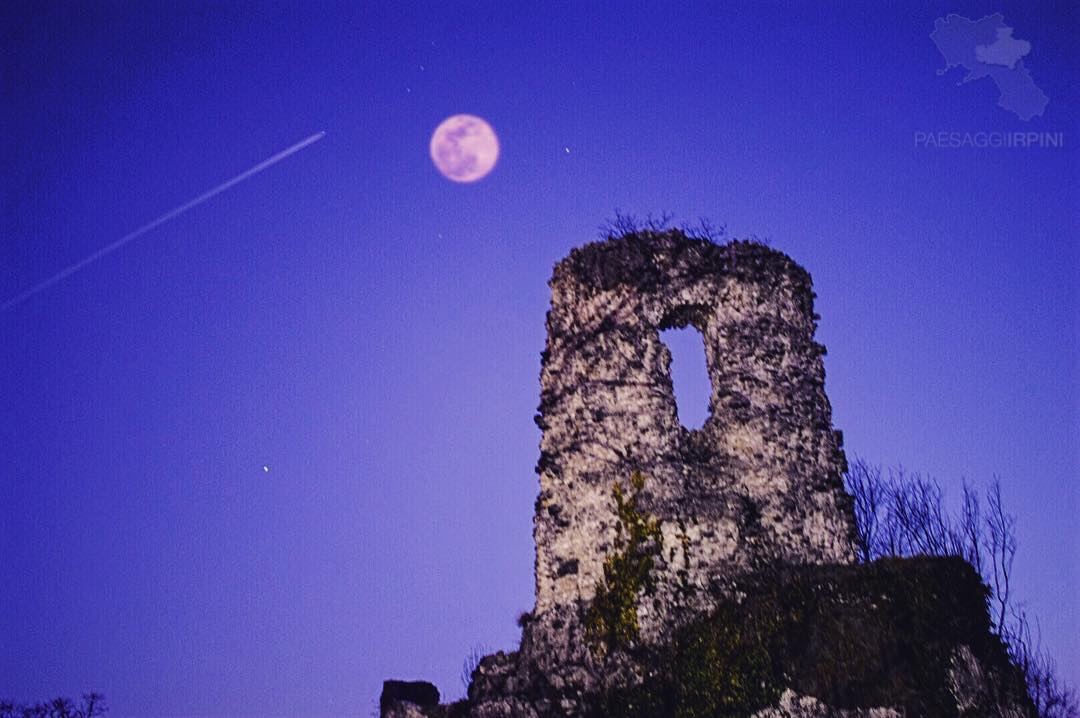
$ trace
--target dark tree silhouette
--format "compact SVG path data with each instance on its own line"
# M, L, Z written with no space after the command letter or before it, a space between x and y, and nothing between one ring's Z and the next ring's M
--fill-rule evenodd
M886 557L935 556L958 556L968 561L980 574L990 590L991 616L995 631L1007 645L1011 659L1022 671L1035 706L1041 718L1075 718L1080 714L1075 691L1058 678L1054 661L1042 646L1038 626L1012 592L1013 567L1018 545L1015 517L1003 507L1000 480L995 476L985 493L985 507L979 492L965 483L960 508L951 514L944 505L944 490L933 477L905 471L901 466L883 473L882 468L857 458L849 464L844 483L854 500L857 528L856 545L859 558L863 563Z
M102 695L95 693L84 694L81 703L75 703L66 698L57 698L46 702L30 705L22 705L0 699L0 718L92 718L105 715L107 708Z

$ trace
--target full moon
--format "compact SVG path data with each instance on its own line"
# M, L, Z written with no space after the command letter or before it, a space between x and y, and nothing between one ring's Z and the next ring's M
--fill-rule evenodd
M452 181L464 183L477 181L489 174L496 162L499 152L498 140L491 126L482 118L466 114L457 114L446 119L435 129L430 142L430 154L434 164L441 174Z

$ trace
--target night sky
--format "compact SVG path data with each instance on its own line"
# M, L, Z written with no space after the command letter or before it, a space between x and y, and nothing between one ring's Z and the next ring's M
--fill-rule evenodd
M461 696L460 665L473 647L514 648L517 614L533 607L532 517L539 432L534 424L550 267L618 210L724 223L731 235L764 237L813 273L834 423L844 432L848 455L937 475L956 500L962 478L982 487L996 474L1018 526L1017 588L1067 679L1080 683L1077 595L1080 584L1080 274L1076 3L954 2L823 11L816 4L512 3L448 6L443 3L5 3L0 12L0 303L304 138L325 130L327 136L0 315L0 696L24 702L97 690L107 695L114 716L369 715L385 677L432 679L449 699ZM930 38L935 20L954 12L974 20L996 11L1032 49L1022 62L1049 101L1043 114L1025 122L997 104L998 89L989 77L958 86L967 70L950 69ZM502 149L492 174L470 185L448 181L433 168L427 143L440 121L459 112L487 119ZM917 147L918 132L1063 132L1064 148Z

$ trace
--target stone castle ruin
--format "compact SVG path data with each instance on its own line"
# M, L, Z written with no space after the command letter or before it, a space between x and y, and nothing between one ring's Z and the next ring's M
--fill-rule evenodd
M541 380L539 490L536 508L536 618L564 614L579 601L591 599L614 539L612 483L639 470L649 478L645 509L659 520L663 534L659 586L676 586L679 571L697 588L770 558L804 564L853 561L853 514L840 477L845 467L840 435L832 429L830 406L824 390L823 347L814 341L813 294L809 275L787 257L757 244L717 245L669 234L594 244L574 252L555 267ZM701 429L692 432L679 425L670 371L671 355L658 334L662 329L692 325L703 335L711 387L710 415ZM665 613L649 614L649 628L662 629Z
M429 684L386 683L382 703L383 716L772 716L1027 715L1027 708L988 625L983 586L967 564L943 558L856 565L853 501L842 486L845 458L824 387L823 346L815 342L814 294L810 274L785 255L753 241L719 244L675 230L634 232L574 250L554 268L541 375L539 483L534 517L536 604L523 619L519 650L487 657L477 666L467 700L440 706ZM701 331L711 387L708 418L699 430L686 429L679 422L670 371L671 357L659 331L688 326Z

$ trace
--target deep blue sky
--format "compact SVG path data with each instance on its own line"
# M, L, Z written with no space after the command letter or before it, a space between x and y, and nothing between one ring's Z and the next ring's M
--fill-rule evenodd
M539 357L551 264L587 240L614 210L712 217L738 235L759 234L806 266L815 279L834 419L850 454L930 472L955 491L963 477L982 485L997 473L1019 527L1018 586L1067 678L1080 680L1077 597L1080 586L1080 458L1076 40L1080 26L1075 3L923 3L823 11L818 5L617 3L362 6L358 3L41 3L7 3L1 12L0 179L0 302L315 131L327 138L0 316L0 695L26 701L94 689L108 694L115 716L367 715L385 677L430 678L451 698L460 695L459 667L472 646L513 647L518 613L531 608ZM998 91L989 78L958 87L963 68L938 76L945 62L929 37L936 19L954 11L975 20L997 10L1033 48L1024 64L1050 100L1044 115L1025 123L996 104ZM467 187L440 178L427 158L427 138L442 118L460 111L484 116L499 134L503 154L490 177ZM915 132L1064 132L1065 149L915 148Z

